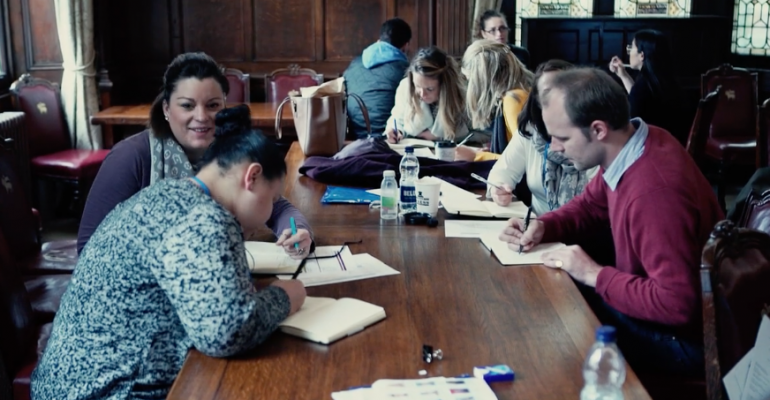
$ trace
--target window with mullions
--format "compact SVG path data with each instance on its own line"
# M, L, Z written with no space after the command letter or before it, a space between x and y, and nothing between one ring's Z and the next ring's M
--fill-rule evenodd
M547 17L551 16L562 17L591 17L593 13L593 6L594 0L516 0L515 45L521 45L521 17Z
M682 17L690 15L691 7L691 0L614 0L615 8L614 15L617 17Z
M736 54L745 55L749 55L766 56L770 55L769 32L768 26L770 22L770 0L735 0L732 41L732 52Z

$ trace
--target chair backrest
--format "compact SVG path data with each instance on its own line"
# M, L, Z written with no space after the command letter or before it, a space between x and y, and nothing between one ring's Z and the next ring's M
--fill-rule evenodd
M717 108L719 96L722 90L721 86L717 86L714 90L708 93L704 98L700 100L698 106L690 131L686 147L687 151L696 163L697 165L702 166L702 161L705 154L705 150L709 134L711 123Z
M719 399L723 396L722 381L722 371L727 372L754 346L763 311L770 303L770 235L745 228L737 228L730 220L723 220L716 225L703 251L701 267L701 275L704 341L707 389L709 399Z
M14 265L8 250L8 246L1 231L0 234L0 356L10 380L25 363L31 361L25 359L36 340L33 313L30 301L19 271Z
M16 159L10 150L0 146L0 211L0 230L5 236L11 252L11 257L15 262L39 254L41 247L38 222L32 211L32 207L23 188L16 163Z
M766 99L760 107L759 112L759 136L757 142L757 166L759 167L770 166L770 99Z
M43 155L50 154L72 148L72 141L65 118L58 85L46 80L32 77L28 74L24 74L10 86L15 110L25 112L29 147L29 154L31 158Z
M320 86L323 82L323 75L316 73L313 69L301 68L296 64L291 64L286 68L274 70L269 74L265 75L266 102L281 102L288 94L291 90L298 90L302 87Z
M740 227L751 229L770 234L770 190L760 193L751 192L747 198L738 223Z
M231 68L224 68L223 66L222 71L227 79L229 84L229 92L227 95L227 103L248 103L251 101L250 94L250 75L237 69Z
M707 71L701 78L701 97L712 91L718 86L722 86L722 93L719 97L717 110L711 123L710 136L715 138L724 137L730 137L755 138L757 134L758 79L757 74L741 68L734 68L727 63L717 68Z

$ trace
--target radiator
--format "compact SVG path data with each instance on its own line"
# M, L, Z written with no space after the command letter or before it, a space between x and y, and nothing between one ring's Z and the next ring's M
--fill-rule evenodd
M32 193L31 181L30 162L28 146L28 136L26 132L24 112L2 112L0 115L0 142L5 148L10 150L15 154L17 166L20 176L21 181L26 193Z

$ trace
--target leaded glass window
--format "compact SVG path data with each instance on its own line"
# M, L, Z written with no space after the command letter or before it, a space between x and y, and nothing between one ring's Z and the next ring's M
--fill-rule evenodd
M691 0L614 0L615 8L614 15L617 17L682 17L690 15L691 7Z
M593 4L594 0L516 0L515 45L521 45L521 17L591 17L593 13Z
M770 21L770 0L735 0L732 41L732 52L736 54L766 56L770 55L770 46L768 43L768 24Z

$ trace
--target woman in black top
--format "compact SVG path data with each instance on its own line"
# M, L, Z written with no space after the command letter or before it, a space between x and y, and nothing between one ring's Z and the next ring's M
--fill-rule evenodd
M639 117L649 124L661 127L668 131L684 144L687 138L688 130L680 105L681 101L680 91L673 72L673 61L668 40L662 33L656 30L640 30L635 35L631 44L627 46L627 52L629 56L629 64L625 66L618 56L613 57L608 68L620 78L629 94L630 114L632 118ZM629 74L625 67L640 71L635 81Z

